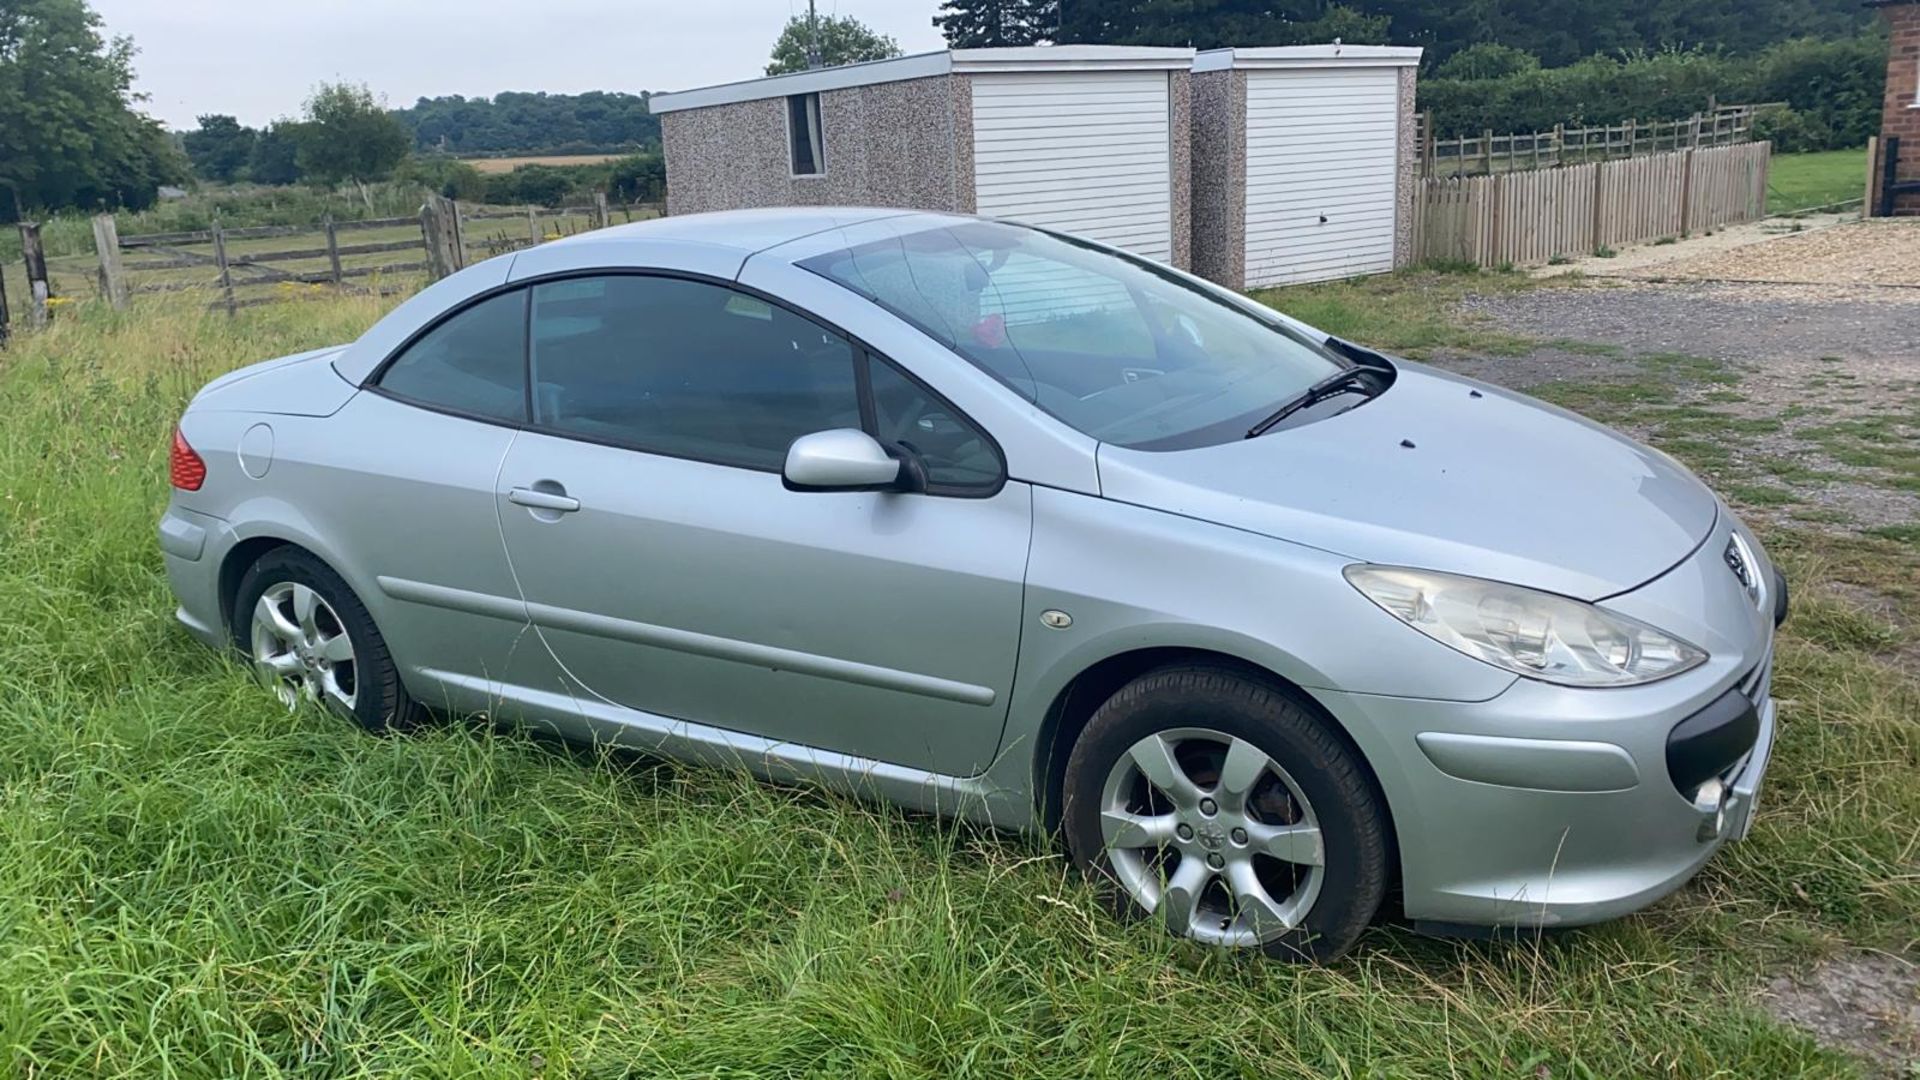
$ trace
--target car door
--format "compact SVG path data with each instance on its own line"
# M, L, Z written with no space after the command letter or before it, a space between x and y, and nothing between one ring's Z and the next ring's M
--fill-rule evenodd
M971 775L987 767L1000 737L1017 654L1031 510L1030 489L1008 481L993 441L922 386L840 334L777 304L717 282L621 273L534 284L529 356L535 416L506 457L496 488L503 538L530 615L559 664L592 695L646 713L941 773ZM862 428L892 441L916 441L932 480L927 493L788 491L780 471L787 446L800 435L835 428Z
M526 417L524 351L527 293L518 289L485 297L448 315L397 352L325 427L327 474L286 480L303 492L303 509L325 520L317 526L349 561L410 689L429 706L478 711L492 709L505 688L552 671L551 661L531 638L522 602L498 541L494 489L499 467Z

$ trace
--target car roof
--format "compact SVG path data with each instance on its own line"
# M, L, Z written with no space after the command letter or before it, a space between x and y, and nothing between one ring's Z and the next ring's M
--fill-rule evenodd
M969 218L957 215L895 208L849 207L797 207L737 210L668 217L587 232L490 259L436 282L381 320L334 361L334 368L349 382L362 383L386 356L455 305L512 282L552 274L604 268L657 266L732 280L751 256L817 234L887 219L909 230L921 224L928 228Z
M887 218L924 218L929 226L956 219L956 215L896 208L852 207L783 207L722 211L660 218L578 234L548 246L618 245L623 243L668 241L699 244L733 252L744 257L818 233Z

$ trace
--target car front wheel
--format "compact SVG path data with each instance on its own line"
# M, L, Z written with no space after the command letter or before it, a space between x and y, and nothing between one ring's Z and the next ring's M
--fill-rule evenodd
M1155 918L1176 935L1214 946L1259 949L1276 958L1325 962L1347 951L1371 921L1384 898L1388 876L1387 818L1361 761L1316 712L1279 688L1223 668L1196 666L1154 671L1125 686L1097 710L1073 748L1065 774L1064 823L1069 851L1121 916Z

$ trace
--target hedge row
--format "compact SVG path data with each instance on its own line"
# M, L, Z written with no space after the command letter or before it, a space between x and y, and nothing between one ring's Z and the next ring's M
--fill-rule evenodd
M1552 129L1557 124L1584 126L1685 118L1717 101L1722 104L1785 102L1791 107L1763 117L1760 136L1773 138L1782 152L1857 147L1879 129L1888 44L1884 34L1869 33L1846 39L1799 39L1781 43L1756 54L1736 57L1696 52L1667 52L1623 58L1597 57L1563 68L1540 68L1510 55L1487 58L1496 78L1422 78L1419 91L1420 108L1432 111L1438 138ZM1468 65L1448 64L1438 74L1451 75Z

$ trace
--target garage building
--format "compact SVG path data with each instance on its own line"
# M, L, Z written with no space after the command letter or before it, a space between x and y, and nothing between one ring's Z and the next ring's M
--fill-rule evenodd
M1189 72L1195 53L1185 48L1057 46L946 51L784 75L652 96L651 109L661 116L670 214L783 205L875 205L985 214L1073 232L1184 268L1190 266Z
M1415 74L1421 53L1419 48L1329 45L1225 49L1201 52L1192 64L1194 271L1233 288L1254 288L1385 272L1410 262L1417 161L1414 114Z

